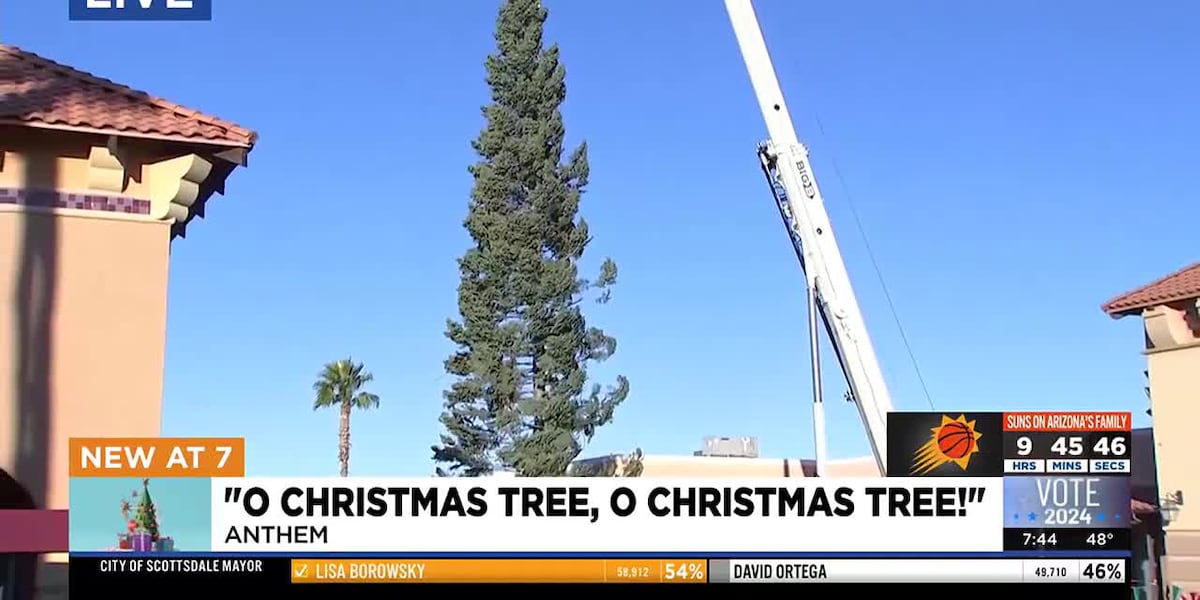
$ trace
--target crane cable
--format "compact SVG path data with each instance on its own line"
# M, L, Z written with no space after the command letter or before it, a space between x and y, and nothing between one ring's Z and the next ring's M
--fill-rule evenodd
M826 144L830 147L828 154L832 168L837 178L847 205L863 243L868 257L882 289L884 297L922 391L931 410L937 410L904 328L883 275L880 267L854 204L852 195L840 168L831 144ZM829 137L819 116L814 113L814 118L821 137L828 142Z

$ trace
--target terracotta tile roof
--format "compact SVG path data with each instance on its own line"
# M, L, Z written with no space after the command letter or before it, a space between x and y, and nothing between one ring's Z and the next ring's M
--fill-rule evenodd
M1144 308L1180 300L1200 297L1200 263L1196 263L1144 286L1121 295L1102 305L1102 309L1110 315L1117 317Z
M252 147L257 136L254 132L228 122L49 60L13 46L0 44L0 123L6 123L57 129L91 131L138 137L159 138L227 146Z

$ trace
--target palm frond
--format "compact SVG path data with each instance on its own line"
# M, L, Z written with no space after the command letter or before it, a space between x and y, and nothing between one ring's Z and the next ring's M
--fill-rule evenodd
M361 392L355 396L352 403L356 409L366 409L377 408L379 405L379 396L375 394L366 392Z
M321 379L313 384L313 389L315 393L313 406L314 410L331 406L335 403L336 397L336 392L335 385L332 381L325 379Z
M337 406L347 403L356 408L363 409L375 408L379 406L379 397L362 389L368 383L374 380L373 374L365 370L363 363L355 363L352 358L334 360L324 365L312 387L314 393L313 410Z

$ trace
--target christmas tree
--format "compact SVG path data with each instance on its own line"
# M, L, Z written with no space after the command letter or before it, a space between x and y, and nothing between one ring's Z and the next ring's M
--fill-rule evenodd
M143 479L143 486L137 508L134 514L134 519L138 530L150 534L152 539L156 541L159 539L159 532L157 511L148 489L149 479Z

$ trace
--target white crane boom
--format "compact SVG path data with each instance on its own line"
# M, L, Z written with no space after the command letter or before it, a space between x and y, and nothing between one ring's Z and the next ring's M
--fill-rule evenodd
M812 172L807 150L798 139L756 16L750 0L725 0L725 5L766 124L769 140L759 147L759 157L807 279L810 290L847 380L852 401L857 405L881 475L887 474L886 415L893 410L889 393L829 220L822 196ZM823 415L814 405L814 417L823 419ZM817 440L819 454L823 454L822 440Z

